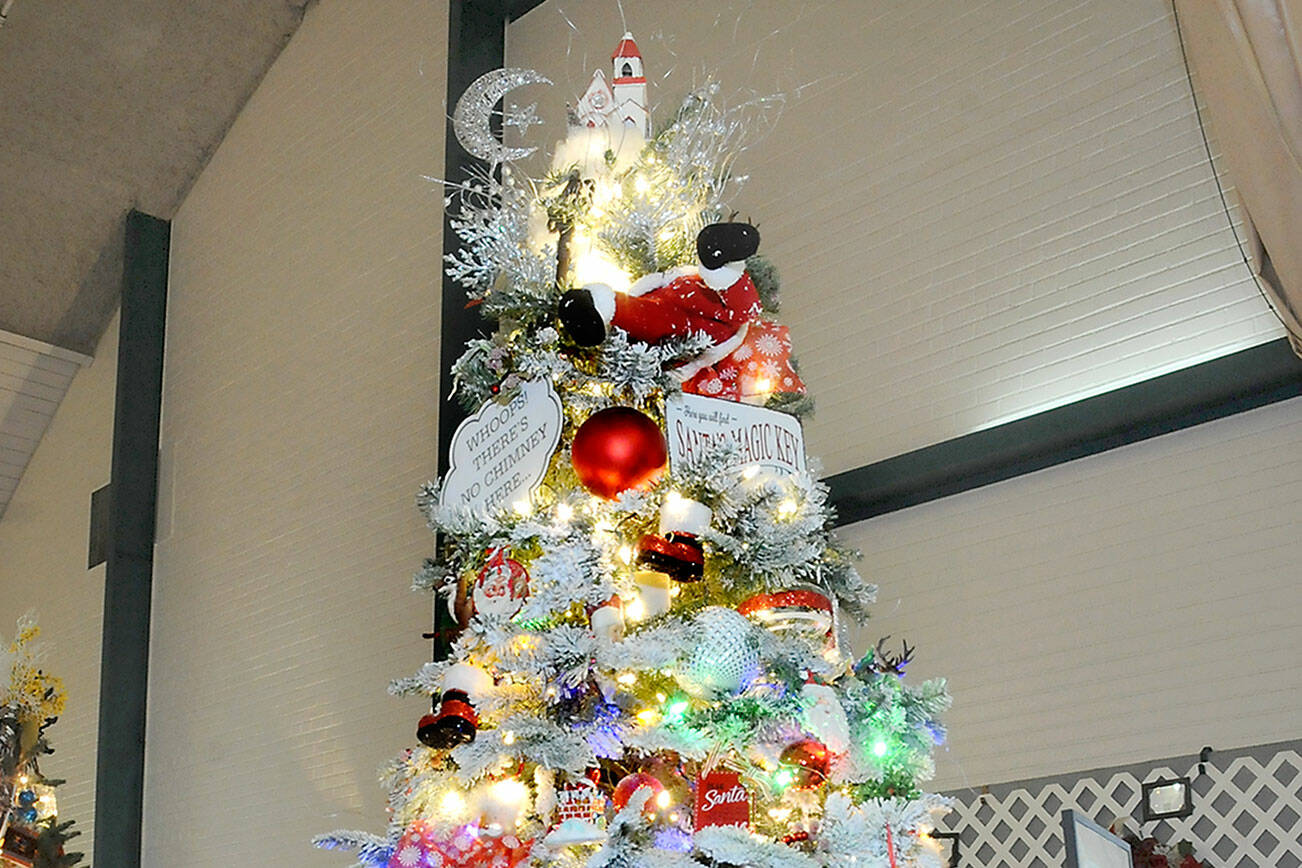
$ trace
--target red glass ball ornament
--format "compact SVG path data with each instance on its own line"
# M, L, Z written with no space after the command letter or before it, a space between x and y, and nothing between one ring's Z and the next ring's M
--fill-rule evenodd
M651 791L651 796L646 805L645 813L654 814L657 808L657 797L666 790L663 783L653 775L643 772L634 772L621 779L614 789L612 796L612 801L617 811L623 810L637 790L647 786Z
M798 789L812 789L822 785L826 780L830 766L830 753L825 745L814 739L807 739L788 746L782 753L780 757L781 764L791 770L795 776L792 785Z
M649 417L635 409L627 407L612 407L593 414L581 425L574 438L572 446L572 463L581 482L589 491L603 498L613 500L623 491L649 484L663 472L667 463L667 442L659 426Z

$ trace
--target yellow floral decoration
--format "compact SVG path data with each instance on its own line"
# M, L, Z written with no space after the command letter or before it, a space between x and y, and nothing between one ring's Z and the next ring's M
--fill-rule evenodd
M45 672L39 665L42 650L37 642L41 629L30 616L19 619L17 634L7 647L9 662L9 676L6 690L0 697L0 707L8 706L15 707L19 719L29 719L39 722L61 715L66 703L66 690L62 679Z

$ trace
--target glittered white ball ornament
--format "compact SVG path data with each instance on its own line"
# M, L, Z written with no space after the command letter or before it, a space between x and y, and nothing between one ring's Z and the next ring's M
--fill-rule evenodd
M749 687L760 675L761 667L758 641L752 624L735 610L721 607L708 607L699 612L693 622L693 634L699 637L697 644L678 663L674 676L684 689L697 698L715 700L740 693Z

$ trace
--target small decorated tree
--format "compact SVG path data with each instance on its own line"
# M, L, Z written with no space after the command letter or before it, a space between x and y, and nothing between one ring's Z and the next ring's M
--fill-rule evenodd
M473 84L453 115L459 140L489 167L452 190L453 227L464 243L447 268L497 329L491 338L471 341L454 370L457 396L471 415L455 433L447 475L421 492L418 503L438 536L438 554L416 575L416 589L436 594L436 660L391 686L395 694L431 694L434 708L417 725L418 746L403 752L385 773L391 823L386 835L341 831L316 840L320 847L355 850L365 866L834 866L940 866L942 857L924 833L943 800L921 792L949 700L942 680L910 686L902 678L912 649L851 652L847 626L864 620L876 590L855 571L856 555L835 543L827 493L805 455L799 415L809 408L785 327L772 320L778 298L778 273L761 255L758 229L729 218L728 200L739 180L731 171L760 103L721 109L714 85L692 92L658 133L650 135L642 58L628 33L614 52L610 81L601 70L569 111L570 129L545 178L527 178L510 164L531 149L506 149L489 133L488 114L507 89L547 80L531 70L498 70ZM511 108L508 125L533 115Z
M65 842L81 833L71 829L72 821L59 822L55 789L62 782L42 776L38 758L53 752L45 733L65 707L66 695L61 679L47 673L41 666L42 649L37 641L41 629L29 615L19 620L14 640L6 644L0 637L0 672L7 676L5 690L0 696L0 865L30 868L63 868L77 864L84 854L65 852Z

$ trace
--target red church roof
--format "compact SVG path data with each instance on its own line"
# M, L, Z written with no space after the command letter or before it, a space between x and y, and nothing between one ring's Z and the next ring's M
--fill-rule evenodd
M619 58L634 57L641 58L640 52L632 36L631 32L625 32L621 40L614 51L611 56L612 60Z

